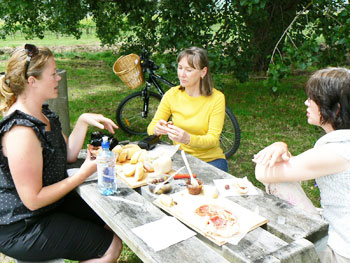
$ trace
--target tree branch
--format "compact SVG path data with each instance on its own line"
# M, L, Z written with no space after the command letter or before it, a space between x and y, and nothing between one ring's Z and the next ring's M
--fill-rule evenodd
M278 46L286 34L298 18L301 14L302 14L313 4L313 0L302 10L302 11L297 14L297 15L286 29L278 41L277 44L276 44L271 57L270 62L269 64L273 63L273 61L274 55L276 51L278 48Z

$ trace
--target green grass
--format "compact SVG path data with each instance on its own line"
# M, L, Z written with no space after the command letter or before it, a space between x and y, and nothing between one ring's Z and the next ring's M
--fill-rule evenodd
M239 121L242 137L240 147L235 155L229 159L229 172L233 175L239 177L247 176L250 181L259 188L263 189L262 184L256 181L254 174L254 165L252 161L253 155L266 146L276 141L285 141L294 155L298 154L312 147L315 142L323 133L320 129L307 124L306 114L304 102L306 98L303 88L307 75L293 76L285 79L281 88L275 93L268 88L263 86L262 80L256 80L252 78L249 82L239 83L230 75L215 75L214 80L218 88L226 94L226 102ZM112 66L117 57L112 51L96 53L56 53L56 59L58 68L67 70L69 102L71 124L72 128L80 114L84 112L90 112L101 113L115 121L115 111L119 102L126 96L134 91L128 89L112 71ZM319 206L319 191L314 186L314 180L303 182L303 188L316 206ZM123 253L119 262L140 262L136 255L124 245ZM135 140L141 138L126 135L122 130L118 130L116 136L120 140ZM4 71L7 54L0 56L0 71ZM97 129L90 128L87 138Z
M46 37L42 39L36 38L32 38L34 39L27 40L19 33L13 36L8 36L8 38L0 41L0 48L9 47L16 47L22 45L26 43L32 43L39 46L64 46L89 45L100 45L100 40L96 37L94 33L87 34L84 32L79 40L71 36L67 36L57 35L51 33L44 36Z

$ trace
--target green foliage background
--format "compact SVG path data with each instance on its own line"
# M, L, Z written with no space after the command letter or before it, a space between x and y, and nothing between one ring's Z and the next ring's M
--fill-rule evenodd
M162 54L172 58L179 50L194 45L204 47L209 51L214 71L224 73L231 73L240 81L246 81L252 73L263 72L269 77L265 84L275 91L280 87L280 79L296 70L303 70L312 66L318 68L329 66L348 65L350 23L349 4L343 0L205 0L198 1L182 0L175 1L171 0L113 0L105 1L83 0L25 0L5 0L0 2L0 17L1 21L0 36L5 39L15 32L21 32L29 38L36 37L43 38L46 31L73 36L79 38L84 30L88 30L93 23L96 27L96 34L103 45L121 45L120 54L135 52L140 53L142 47L146 47L150 52Z

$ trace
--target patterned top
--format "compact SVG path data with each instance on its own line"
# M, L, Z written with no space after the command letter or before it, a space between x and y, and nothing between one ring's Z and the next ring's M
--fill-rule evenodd
M328 230L329 237L328 244L335 252L344 257L350 258L350 169L348 169L341 173L324 176L316 179L317 185L319 186L321 198L321 204L324 210L323 215L325 219L329 224L329 232ZM350 130L336 130L325 135L318 140L315 145L315 148L326 145L330 151L343 157L347 160L350 160Z
M58 116L49 110L47 105L43 105L42 111L50 121L51 131L45 131L46 124L34 117L17 110L4 118L0 123L0 225L4 225L16 222L20 220L37 216L55 208L61 201L55 203L37 210L31 211L25 207L19 196L9 169L8 160L3 154L3 148L1 142L2 136L14 126L17 125L31 127L34 131L41 143L43 160L43 186L51 185L67 177L67 153L66 144L61 132L61 125Z

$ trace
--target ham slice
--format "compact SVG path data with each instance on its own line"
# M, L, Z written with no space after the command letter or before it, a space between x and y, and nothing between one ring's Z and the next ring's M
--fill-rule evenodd
M199 207L194 212L200 216L212 216L216 215L221 208L219 206L210 204L212 205L203 205Z
M207 204L199 207L195 210L195 213L200 216L204 216L208 218L206 226L206 230L207 234L217 236L226 237L230 237L239 232L239 226L236 217L229 211L220 206L211 204Z

